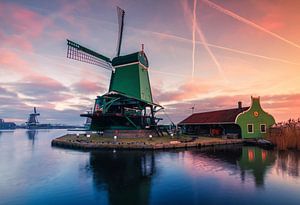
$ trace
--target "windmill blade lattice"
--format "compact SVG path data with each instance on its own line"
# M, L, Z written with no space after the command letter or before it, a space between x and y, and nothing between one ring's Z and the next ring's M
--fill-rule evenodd
M99 66L104 68L108 70L113 70L110 59L102 55L80 45L72 41L68 40L67 41L67 58L68 58L91 64Z

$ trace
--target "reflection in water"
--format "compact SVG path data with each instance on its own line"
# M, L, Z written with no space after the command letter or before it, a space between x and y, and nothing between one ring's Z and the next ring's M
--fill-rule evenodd
M26 132L28 139L32 141L32 145L34 145L35 138L38 132L39 131L34 129L30 129L26 131Z
M289 150L282 153L275 150L266 151L253 147L214 147L202 149L184 149L149 152L135 151L117 151L107 150L92 152L64 149L51 147L51 140L68 132L61 130L38 130L38 134L32 130L17 129L9 132L1 130L2 134L0 140L0 204L28 204L37 205L45 203L58 205L63 204L89 204L93 205L104 204L224 204L247 205L245 204L299 205L300 197L299 193L300 185L300 152ZM30 145L34 139L34 146Z
M144 205L149 204L149 198L151 187L151 179L155 173L155 160L153 152L131 151L110 151L101 151L99 152L91 152L90 157L90 168L93 174L94 182L95 186L100 190L104 186L108 192L110 204L123 204L127 202L131 204L142 204Z
M291 150L287 151L278 151L277 155L276 168L277 173L279 173L282 175L286 175L295 177L299 177L300 163L300 151L292 150L294 151Z
M275 162L275 155L274 151L263 150L263 149L256 147L229 146L221 146L214 148L207 148L192 152L196 158L198 154L198 160L207 162L205 163L206 169L211 166L213 171L216 167L219 168L230 170L236 174L237 174L237 170L241 176L241 180L244 181L247 173L253 175L255 184L258 187L262 187L264 184L264 179L267 172L272 166ZM209 159L206 158L209 157Z
M175 167L176 171L169 176L165 176L174 187L174 191L178 193L178 196L172 194L166 191L163 195L167 197L170 201L176 201L176 197L187 197L187 205L190 201L189 197L185 196L179 194L183 191L190 190L193 185L195 190L202 190L207 189L207 179L214 180L217 186L220 179L225 184L230 183L238 187L245 182L253 181L256 188L261 191L265 191L265 184L268 179L267 174L272 175L281 176L271 171L274 170L283 175L287 174L292 176L299 177L300 152L279 152L272 150L266 150L256 147L230 146L222 146L218 147L187 150L170 150L166 152L121 151L108 151L91 152L87 170L92 174L94 186L100 192L106 191L108 195L108 200L110 204L150 204L153 199L153 194L169 190L169 185L163 186L159 186L161 190L158 192L152 191L158 187L152 182L158 177L157 172L159 171L161 178L164 173L172 172ZM240 188L232 188L232 193L239 192ZM180 172L181 167L189 172ZM193 190L194 194L202 194L200 192ZM184 173L189 176L182 176L178 173ZM184 177L187 181L177 180ZM234 194L234 196L239 197L239 193ZM218 194L222 193L227 194L221 190ZM247 188L252 189L247 184ZM201 196L197 203L201 201ZM242 197L248 197L247 194ZM243 204L241 202L236 204Z
M264 185L264 179L267 172L272 166L275 162L275 155L273 151L264 150L260 148L256 147L243 147L242 154L240 159L238 162L241 172L241 178L244 182L245 178L245 172L250 172L254 177L255 183L257 187L263 187Z

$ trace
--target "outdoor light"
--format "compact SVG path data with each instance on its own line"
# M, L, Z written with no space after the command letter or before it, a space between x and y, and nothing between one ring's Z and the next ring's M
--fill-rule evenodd
M90 134L89 134L86 135L88 139L90 136Z
M76 136L79 137L79 133L76 133Z
M114 140L117 140L117 136L114 136Z

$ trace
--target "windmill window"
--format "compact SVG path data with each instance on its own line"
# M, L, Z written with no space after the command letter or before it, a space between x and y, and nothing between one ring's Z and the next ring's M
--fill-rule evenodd
M266 124L262 124L261 123L260 128L261 133L266 133Z
M253 133L254 131L253 132L254 128L253 130L254 125L252 124L247 124L247 129L248 133Z

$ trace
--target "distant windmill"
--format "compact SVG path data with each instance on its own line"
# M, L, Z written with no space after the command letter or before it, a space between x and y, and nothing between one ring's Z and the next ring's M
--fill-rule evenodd
M39 114L41 113L37 113L36 107L33 108L33 113L30 114L27 123L26 121L27 128L33 128L37 127L38 123L39 124L37 116L41 115Z
M156 129L158 121L162 119L155 117L155 113L164 108L163 107L153 102L149 77L148 72L149 67L148 60L142 46L142 50L128 55L120 56L123 35L125 11L117 6L117 11L119 28L116 55L112 60L105 56L67 39L67 57L76 60L99 66L111 71L111 78L108 93L97 97L94 108L92 113L82 114L81 116L92 119L90 129L98 131L105 130L113 130L120 129L125 130L152 129Z

